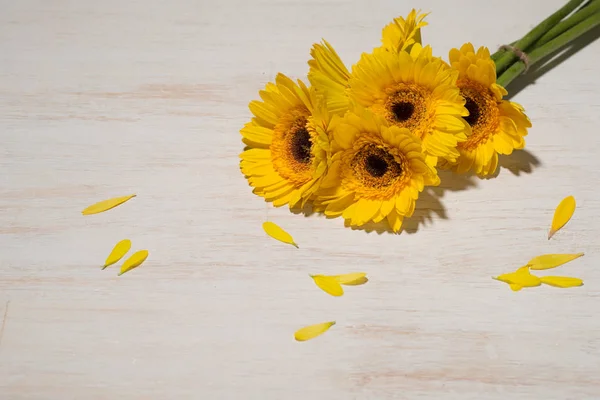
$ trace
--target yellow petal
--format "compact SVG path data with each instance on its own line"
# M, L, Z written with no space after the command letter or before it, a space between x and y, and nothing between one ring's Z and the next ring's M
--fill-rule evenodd
M117 243L107 258L102 268L103 269L118 262L131 248L131 241L128 239L124 239Z
M113 198L96 203L84 209L82 212L83 215L89 215L103 212L111 209L123 203L136 196L135 194L130 195L121 197Z
M511 284L511 281L507 278L509 277L507 276L511 274L503 274L496 277L492 277L492 279L503 282L509 284Z
M523 266L518 269L514 273L503 274L497 277L493 277L493 279L504 282L510 285L517 285L510 288L516 291L521 289L516 286L525 287L535 287L541 285L541 281L539 277L530 274L528 266Z
M344 283L344 285L349 286L357 286L362 285L368 282L370 280L366 277L362 277L353 281Z
M314 281L317 286L325 292L333 296L342 296L344 292L342 287L340 283L332 276L317 275L311 275L311 277Z
M547 254L538 256L532 259L528 263L528 265L531 270L544 270L548 269L555 268L580 257L584 255L584 253L576 253L574 254Z
M555 211L550 230L548 236L548 240L571 219L576 207L576 202L573 196L568 196L561 201L557 207Z
M365 283L369 280L366 277L366 273L362 272L351 273L332 276L339 283L343 285L360 285Z
M563 288L575 287L583 285L583 281L578 278L569 277L553 276L546 276L544 277L540 277L541 282L547 285Z
M117 275L119 276L139 266L145 261L149 254L147 250L140 250L133 254L130 258L125 261L121 267L120 273Z
M514 291L520 291L523 287L523 286L516 284L509 284L510 288Z
M284 230L276 224L268 221L263 223L263 228L266 233L273 238L287 244L291 244L297 248L299 247L294 241L291 235Z
M308 326L302 328L296 331L294 335L296 341L306 341L314 338L324 333L329 330L331 326L335 325L336 321L329 321L331 322L326 322Z
M491 277L494 279L505 283L510 284L518 278L518 273L522 273L520 267L517 271L510 273L503 274L496 277Z

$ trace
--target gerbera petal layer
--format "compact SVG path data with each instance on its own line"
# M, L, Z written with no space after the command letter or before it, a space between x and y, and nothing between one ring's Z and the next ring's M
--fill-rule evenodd
M388 124L407 129L422 142L423 151L434 160L438 157L453 162L458 158L457 144L466 140L470 128L461 118L469 113L464 106L465 101L460 95L456 82L459 73L452 70L440 59L432 56L430 47L423 48L418 44L414 44L410 53L405 51L397 53L376 48L371 54L363 54L359 62L353 67L349 92L350 100L384 118Z
M438 185L439 181L436 170L427 165L419 138L410 133L408 129L389 125L384 118L364 108L356 106L337 125L332 136L332 146L340 149L332 156L330 166L315 199L318 208L330 217L342 216L351 226L359 227L371 222L379 222L386 219L391 230L399 232L404 216L409 217L413 214L418 196L426 185Z
M244 143L249 146L240 156L240 169L254 189L253 192L278 207L288 204L290 208L302 206L314 195L327 171L330 146L329 113L322 99L318 97L314 89L308 87L301 81L295 82L283 74L278 74L274 83L269 83L258 93L261 99L250 102L249 107L254 116L240 131Z
M505 89L496 83L495 65L487 48L481 46L476 52L472 43L466 43L459 49L452 49L449 54L449 58L452 68L459 73L457 83L461 94L466 100L465 106L470 114L463 119L471 126L470 134L467 140L458 144L457 148L460 154L458 161L454 165L454 170L459 173L474 172L481 177L486 177L494 175L498 167L498 154L511 154L514 149L522 149L525 144L524 138L527 134L527 129L532 126L521 105L502 99L507 93Z
M309 67L308 79L319 94L325 95L328 110L333 114L343 115L348 110L349 104L349 99L347 93L348 82L350 77L350 73L335 50L327 41L323 40L321 44L314 44L311 50L311 60L308 61Z
M428 25L423 19L428 15L414 9L405 18L403 17L394 18L392 22L384 27L382 33L382 47L389 51L396 52L409 50L412 45L416 43L421 43L421 38L420 29Z

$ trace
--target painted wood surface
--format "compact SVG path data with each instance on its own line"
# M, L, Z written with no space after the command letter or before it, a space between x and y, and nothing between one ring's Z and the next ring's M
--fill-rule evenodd
M323 37L330 41L349 65L378 42L381 29L388 21L413 7L432 12L422 38L440 55L468 40L494 49L517 38L560 6L563 1L345 1L115 1L0 1L0 399L461 399L597 399L600 394L600 273L599 126L598 32L586 36L587 47L570 51L568 63L555 63L516 82L511 92L533 120L526 150L504 159L499 177L485 181L445 175L441 187L426 192L402 235L368 233L344 228L341 220L302 216L270 207L253 194L238 169L239 129L250 116L246 105L279 70L299 79L306 74L310 45ZM539 253L586 252L586 256L563 267L560 274L581 277L586 286L569 290L541 287L514 293L490 276L511 271ZM336 299L318 290L307 274L367 271L370 281ZM151 255L143 266L117 278L118 265L99 270L113 245L123 238L132 239L132 250L149 249ZM549 242L546 237L555 205L571 193L579 204L573 219ZM110 212L83 217L80 210L96 201L132 193L138 196ZM314 341L295 343L292 333L301 326L336 319L337 325ZM260 226L266 218L277 222L295 236L299 249L268 239Z

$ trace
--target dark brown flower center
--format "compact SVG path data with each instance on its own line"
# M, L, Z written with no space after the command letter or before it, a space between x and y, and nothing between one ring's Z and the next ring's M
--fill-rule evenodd
M429 119L428 104L431 93L425 88L415 84L408 84L400 83L385 90L386 96L385 100L381 104L377 103L370 108L377 113L385 117L391 124L409 129L414 135L420 138L429 130Z
M273 136L269 148L271 153L271 157L273 168L279 176L286 180L296 188L300 187L310 180L312 176L314 156L312 146L312 127L308 120L309 110L304 107L298 107L281 116L278 121L273 130Z
M479 106L473 99L469 97L465 97L466 100L465 107L469 112L468 116L464 117L465 121L471 126L472 126L476 125L481 115Z
M391 106L391 110L397 122L404 122L410 119L413 115L415 108L413 103L401 101L396 103Z
M500 114L499 101L491 90L482 84L466 79L457 81L457 85L460 89L460 93L465 99L465 107L470 114L462 118L471 126L471 133L466 142L462 143L458 146L469 151L475 149L482 143L484 143L492 137L497 130L500 122Z
M388 163L384 158L377 154L371 154L366 157L365 162L365 170L374 177L381 177L387 172L388 168Z
M373 144L367 144L358 151L353 157L351 161L351 166L354 173L354 177L366 187L386 187L392 184L394 180L402 176L403 172L402 166L396 161L394 157L386 148Z
M290 151L293 158L298 162L306 164L310 162L311 157L311 153L312 143L309 132L307 131L306 127L301 127L291 132L292 136L290 140Z

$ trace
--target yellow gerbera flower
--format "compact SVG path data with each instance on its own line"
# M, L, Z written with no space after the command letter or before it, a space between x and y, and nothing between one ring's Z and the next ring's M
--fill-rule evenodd
M318 100L315 91L299 80L297 84L283 74L278 74L275 84L269 83L259 94L263 101L252 101L249 107L254 116L240 131L243 137L243 142L250 146L241 153L240 168L254 189L253 193L263 197L277 207L288 204L290 208L304 205L316 191L327 169L327 153L329 149L329 115L322 101Z
M334 114L342 115L351 107L347 91L351 74L335 50L327 41L323 40L321 44L314 44L310 53L312 58L308 61L309 67L308 78L312 86L316 88L317 92L325 95L329 111ZM400 17L396 18L382 30L382 48L395 52L408 50L416 43L421 44L420 29L428 24L422 20L427 16L413 9L406 18Z
M333 114L343 115L349 109L349 99L347 94L348 82L350 78L350 73L332 46L327 41L323 40L321 44L314 44L311 50L312 59L308 63L310 68L308 75L308 79L317 92L325 96L328 110Z
M454 162L460 154L456 148L459 142L466 141L469 127L462 117L469 115L456 83L458 72L453 70L439 58L433 57L429 46L424 48L414 43L410 52L393 53L380 48L369 54L363 54L359 61L353 68L349 92L351 100L385 118L390 123L408 130L420 139L430 165L436 165L438 157Z
M460 156L454 168L458 173L464 173L471 170L482 177L493 175L498 167L498 154L511 154L514 149L522 149L525 144L524 138L527 134L527 128L531 127L531 122L525 114L522 106L516 103L501 98L508 93L504 88L496 83L496 72L494 63L487 48L481 46L476 53L471 43L466 43L460 49L452 49L448 55L453 69L459 72L457 84L466 101L465 107L469 110L469 115L465 119L471 127L471 133L467 140L457 145Z
M328 172L320 187L315 203L328 217L342 216L352 226L359 227L371 221L378 222L386 219L394 232L399 232L404 217L413 215L417 198L425 185L438 185L440 181L434 168L427 165L421 146L421 141L407 129L388 125L384 118L374 114L363 108L358 108L352 112L347 113L343 119L337 117L332 124L333 134L331 143L333 154Z
M423 19L429 14L424 14L419 11L412 9L406 18L400 17L396 18L382 30L382 47L392 52L409 51L411 46L416 43L421 44L421 36L420 29L428 25Z

